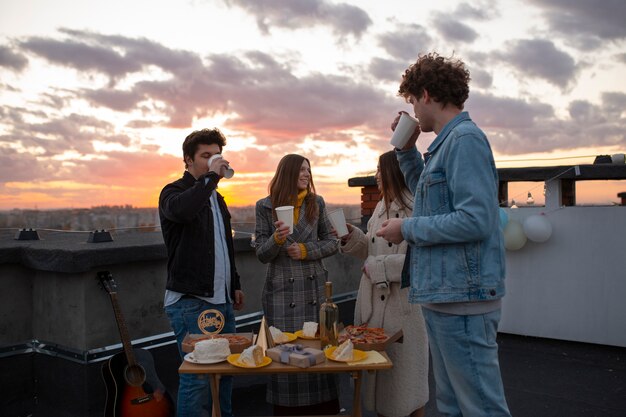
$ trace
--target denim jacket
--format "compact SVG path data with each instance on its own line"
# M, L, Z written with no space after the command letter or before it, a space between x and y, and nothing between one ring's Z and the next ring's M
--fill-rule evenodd
M500 299L504 294L505 258L503 237L498 214L498 177L490 146L485 135L470 118L467 112L462 112L445 125L425 154L426 163L416 148L405 151L397 151L398 160L408 186L415 196L413 216L403 220L401 228L403 237L410 245L410 272L411 286L408 300L413 303L435 303L480 301Z

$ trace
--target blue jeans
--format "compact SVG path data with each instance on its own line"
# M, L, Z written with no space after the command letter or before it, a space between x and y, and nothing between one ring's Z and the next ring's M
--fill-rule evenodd
M222 333L236 333L236 324L232 304L211 304L194 297L184 297L172 305L165 307L165 311L169 319L177 340L178 349L182 359L185 354L181 348L182 341L187 333L201 334L197 321L199 315L203 310L212 309L218 310L224 315L225 323ZM206 374L179 374L179 384L177 404L177 417L199 417L205 415L202 411L205 406L210 416L212 412L212 399L210 393L210 380ZM232 376L225 376L220 378L220 405L222 416L231 417L232 413L231 395L232 391Z
M499 417L510 416L504 393L498 360L497 329L501 312L497 310L486 314L472 315L451 315L422 308L427 329L436 387L437 406L440 413L449 417Z

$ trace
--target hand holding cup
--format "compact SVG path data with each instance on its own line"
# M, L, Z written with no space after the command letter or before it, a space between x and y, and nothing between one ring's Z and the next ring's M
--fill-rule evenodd
M294 206L282 206L275 209L277 218L278 221L283 223L288 229L289 234L293 233L293 227L294 221L293 217L294 213Z
M330 234L336 239L340 239L342 244L343 244L347 243L354 228L353 224L347 223L346 222L346 227L348 230L348 234L345 235L341 237L338 234L337 230L333 228L331 229Z
M207 163L210 171L216 172L220 176L228 179L233 177L235 171L229 166L229 162L223 158L222 154L215 154L210 157Z
M407 113L408 112L401 111L391 124L391 127L393 134L390 142L395 148L403 150L411 149L415 144L421 132L419 121Z
M338 237L342 237L348 235L349 231L347 227L344 213L342 207L328 212L328 217L330 221L332 226L335 230Z
M291 233L289 225L280 220L277 221L273 223L276 228L275 233L277 238L281 240L281 241L287 238Z

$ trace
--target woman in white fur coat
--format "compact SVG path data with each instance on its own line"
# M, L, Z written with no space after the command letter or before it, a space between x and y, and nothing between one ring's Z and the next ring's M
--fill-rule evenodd
M393 369L364 374L364 406L384 417L424 416L424 407L429 398L428 379L428 340L420 305L408 303L409 282L402 286L401 275L408 244L403 241L399 246L374 235L384 221L392 217L403 218L411 216L413 197L407 188L394 151L380 155L375 178L382 197L368 223L366 234L357 227L348 225L350 233L341 240L340 251L365 260L357 297L354 320L355 325L366 324L370 327L383 327L388 335L403 329L403 343L392 343L386 351L393 363Z

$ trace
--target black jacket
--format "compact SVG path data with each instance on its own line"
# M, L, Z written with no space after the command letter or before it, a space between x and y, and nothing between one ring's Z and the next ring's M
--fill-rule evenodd
M161 192L159 199L159 214L162 231L168 255L167 269L168 273L166 288L178 292L208 297L214 297L214 249L215 245L213 219L210 203L210 197L219 180L218 175L212 172L207 174L209 181L205 184L205 175L197 180L186 170L182 178L165 186ZM235 267L233 240L231 232L230 214L222 196L217 192L217 198L224 223L225 234L231 269L231 297L234 301L234 291L240 289L240 279Z

